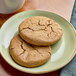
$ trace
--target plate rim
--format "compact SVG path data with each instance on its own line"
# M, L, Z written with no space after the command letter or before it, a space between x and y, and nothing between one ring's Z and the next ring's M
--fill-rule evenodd
M36 72L32 71L34 72L26 71L25 71L21 69L17 68L13 65L7 61L2 52L2 50L0 54L5 61L11 66L16 69L20 71L29 73L34 74L40 74L52 72L58 70L62 68L66 65L72 60L76 53L76 47L73 53L73 54L69 60L68 58L68 60L65 64L61 66L56 68L57 69L51 70L40 72ZM51 13L56 15L60 17L70 24L70 25L74 31L75 37L76 35L75 28L73 26L70 22L61 16L55 13L49 11L37 10L28 10L30 11L25 11L15 14L5 21L3 25L2 25L0 29L0 34L2 30L5 26L2 26L6 24L5 23L9 21L11 18L16 16L17 15L21 14L22 13L29 12L33 12L37 11L42 12Z

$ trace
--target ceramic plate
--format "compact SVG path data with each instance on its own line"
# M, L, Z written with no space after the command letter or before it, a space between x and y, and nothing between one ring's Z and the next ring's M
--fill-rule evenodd
M45 11L34 10L30 11L22 12L20 13L15 15L6 21L3 25L0 31L0 48L2 57L7 61L5 62L7 62L13 67L21 71L31 73L37 73L35 74L44 73L51 72L61 68L67 64L71 61L75 54L76 43L76 39L75 30L71 24L66 20L60 16L54 13L49 12ZM54 19L61 27L63 31L63 35L60 41L58 41L55 45L51 46L52 50L52 54L50 60L45 64L41 66L33 68L29 68L23 67L14 62L11 57L9 53L9 46L10 42L14 35L16 35L18 32L18 28L20 23L24 20L30 17L32 17L33 16L44 16Z

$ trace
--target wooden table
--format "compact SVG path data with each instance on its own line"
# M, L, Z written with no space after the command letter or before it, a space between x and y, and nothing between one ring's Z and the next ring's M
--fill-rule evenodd
M0 14L0 28L4 22L10 17L15 14L23 11L32 10L37 10L35 9L41 10L45 10L53 12L58 14L65 18L69 21L70 21L71 16L74 3L75 0L27 0L24 5L20 10L15 13L7 15L5 14ZM35 76L37 75L33 74L24 73L15 69L5 62L3 58L0 56L0 76ZM46 74L42 74L36 76L59 76L60 72L60 70L56 70L58 71L48 73Z

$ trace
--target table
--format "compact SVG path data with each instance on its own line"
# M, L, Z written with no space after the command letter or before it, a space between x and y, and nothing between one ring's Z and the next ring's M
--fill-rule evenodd
M24 6L18 11L12 14L7 14L9 15L5 14L0 14L0 28L4 22L13 15L20 12L30 10L37 10L35 9L40 10L44 10L53 12L58 14L65 18L69 21L70 21L71 16L73 7L75 0L27 0L24 4ZM34 74L32 74L24 73L15 69L5 62L3 58L2 58L0 54L0 76L37 76ZM37 75L38 76L59 76L61 70L57 70L57 71L44 74Z

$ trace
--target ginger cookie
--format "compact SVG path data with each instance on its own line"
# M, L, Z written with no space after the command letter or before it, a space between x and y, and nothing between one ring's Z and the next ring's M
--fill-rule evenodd
M15 62L23 66L28 67L34 67L39 66L47 62L49 59L51 55L51 50L50 46L43 47L35 46L31 45L27 43L23 40L22 39L19 35L17 35L14 37L13 38L11 41L9 49L10 47L10 53L11 57L15 60Z
M20 24L19 29L19 33L22 39L31 44L41 46L53 45L54 44L61 39L63 33L61 28L60 25L53 20L49 18L41 16L33 16L35 17L31 17L25 20Z

